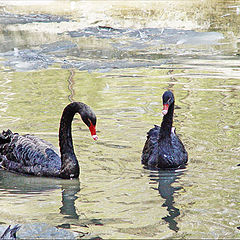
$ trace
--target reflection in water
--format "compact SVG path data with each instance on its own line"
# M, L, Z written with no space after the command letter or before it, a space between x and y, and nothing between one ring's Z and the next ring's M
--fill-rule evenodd
M36 6L3 7L1 21L7 20L21 23L27 19L28 24L1 24L0 70L0 83L1 87L0 102L1 129L13 128L19 132L38 133L40 128L47 140L57 145L57 141L54 137L58 131L60 105L64 106L68 101L79 100L87 102L98 111L101 140L93 144L89 138L75 136L76 140L77 154L81 159L82 169L81 179L88 183L86 190L81 189L81 199L76 200L79 183L68 181L11 176L0 172L0 222L17 221L29 222L38 221L69 228L77 232L88 232L97 233L105 239L112 239L209 238L237 238L239 234L239 167L235 167L239 162L239 114L239 56L240 52L239 33L240 14L238 1L233 0L193 1L158 1L153 2L117 1L84 1L63 1L59 4L53 0L51 7L44 3L46 10L42 11ZM161 95L163 89L170 89L176 94L180 108L175 111L175 125L181 135L192 158L188 166L188 174L169 172L152 172L148 180L138 175L140 169L139 152L142 148L146 131L154 123L158 124L160 120ZM42 19L55 14L65 14L71 21L58 23L40 22L38 17ZM189 188L181 199L181 208L179 195L184 190L180 187ZM151 189L145 184L150 181L157 191ZM76 4L74 11L67 10L72 3ZM31 13L41 14L33 20ZM75 75L71 77L70 69L75 70ZM187 187L186 183L193 183L192 187ZM19 14L24 8L24 16ZM188 213L183 219L183 211ZM77 132L79 127L73 125Z
M75 200L77 199L76 195L80 190L80 184L79 179L69 180L56 179L52 178L38 177L31 177L27 176L19 175L1 170L0 173L0 192L4 192L18 194L40 194L44 192L51 191L61 188L62 190L62 206L60 209L60 213L64 215L68 218L74 219L78 219L79 215L77 213L75 205Z
M70 75L68 79L68 84L69 82L68 88L70 92L70 96L69 94L68 98L70 102L74 102L74 97L75 93L73 88L74 84L74 82L73 78L75 74L75 72L72 68L70 71Z
M158 190L162 198L166 200L162 206L163 207L167 207L168 215L162 218L165 221L169 224L169 229L174 230L172 231L178 232L179 228L177 225L178 224L175 218L179 216L180 212L178 208L174 207L174 193L183 188L181 187L175 187L171 186L173 182L177 182L177 181L184 172L182 170L180 171L173 171L170 170L168 171L151 172L150 176L150 180L156 182L158 182L158 188L154 188L152 189Z
M62 184L62 206L60 209L60 213L67 216L66 217L66 218L73 219L77 219L79 218L79 214L78 216L75 205L75 201L78 197L76 195L80 190L80 184L78 179L74 184Z

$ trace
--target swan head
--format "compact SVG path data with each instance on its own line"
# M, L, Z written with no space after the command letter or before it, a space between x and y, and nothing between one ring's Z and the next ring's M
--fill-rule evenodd
M97 140L98 138L98 136L96 134L96 117L89 117L85 119L83 118L82 117L83 122L88 126L90 132L93 139L93 140Z
M168 113L169 106L174 103L174 96L172 92L170 91L165 91L162 97L163 103L163 107L162 114L165 115Z
M96 116L92 110L91 109L91 108L86 105L84 109L80 112L81 117L83 121L88 127L90 132L93 139L93 140L97 140L98 138L98 136L96 134L96 120L97 122Z

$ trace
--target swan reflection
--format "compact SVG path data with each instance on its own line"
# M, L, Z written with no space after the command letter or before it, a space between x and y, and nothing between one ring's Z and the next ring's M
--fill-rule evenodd
M166 170L162 171L151 171L150 176L150 183L158 183L158 187L152 189L158 190L160 195L165 201L162 206L167 208L168 214L162 218L164 221L168 223L169 230L170 229L176 232L180 231L179 230L178 223L176 219L176 217L180 216L180 210L173 205L175 204L174 197L174 193L184 188L180 186L178 187L174 187L171 185L175 182L177 182L184 173L183 170L177 171L171 170L167 171Z
M57 189L61 189L62 195L62 205L60 208L60 212L65 218L72 219L78 219L79 217L75 206L75 202L77 198L77 194L80 190L80 184L79 179L68 180L64 180L55 178L35 177L21 175L12 173L0 169L0 193L3 197L2 193L7 193L7 195L19 195L17 194L32 195L41 194L45 192L49 192L53 191Z
M60 207L60 213L64 215L65 215L66 218L75 219L79 219L79 214L78 216L77 211L75 205L75 201L78 197L77 198L77 194L80 190L80 183L78 179L75 182L74 180L74 184L64 183L62 185L62 207Z

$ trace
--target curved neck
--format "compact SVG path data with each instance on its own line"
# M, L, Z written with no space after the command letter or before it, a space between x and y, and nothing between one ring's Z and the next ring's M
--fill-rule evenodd
M170 136L171 135L171 131L173 122L174 104L174 101L169 107L167 114L163 117L163 120L161 124L160 135L160 137Z
M59 143L61 155L65 154L66 153L74 153L72 138L72 132L71 127L73 118L76 112L75 110L71 108L71 104L70 106L68 105L64 110L62 114L59 131Z
M65 107L64 111L63 111L60 123L59 134L59 142L61 157L61 174L63 178L67 178L78 177L79 173L79 165L76 157L74 151L72 137L72 132L71 127L73 118L75 114L75 113L80 112L81 108L81 104L73 102L66 107Z

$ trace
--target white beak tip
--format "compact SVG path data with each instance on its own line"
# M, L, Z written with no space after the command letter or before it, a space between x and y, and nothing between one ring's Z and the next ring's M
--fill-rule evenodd
M167 114L168 110L162 110L162 114L165 115Z
M98 140L98 136L96 135L92 135L93 140Z

